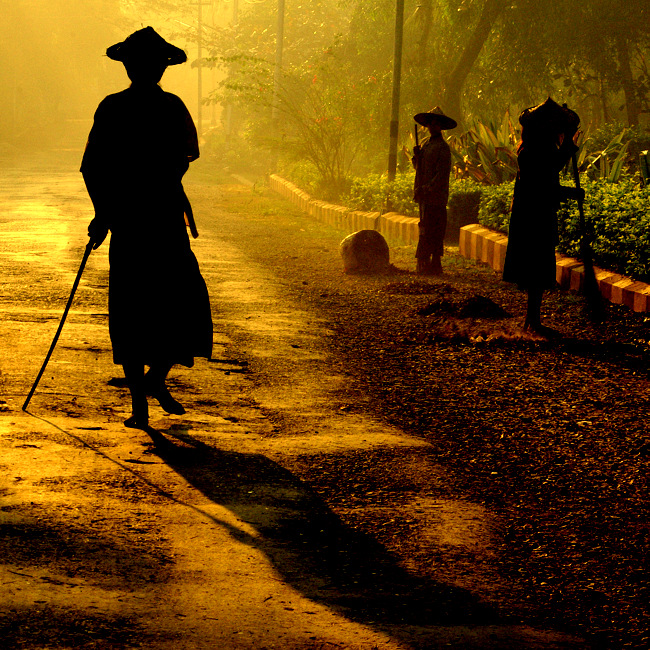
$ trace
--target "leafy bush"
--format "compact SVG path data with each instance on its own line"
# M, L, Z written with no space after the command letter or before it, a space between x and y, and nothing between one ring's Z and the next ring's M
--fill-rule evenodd
M268 156L262 156L257 149L251 146L249 141L236 133L230 138L226 138L226 133L222 127L214 127L209 129L202 134L201 155L202 159L218 162L223 169L228 172L246 172L258 174L269 173L271 166Z
M642 281L650 281L650 188L640 188L631 179L614 184L608 183L601 180L593 181L584 180L582 184L586 192L585 205L586 218L593 235L592 248L595 262L598 266L633 277ZM560 237L559 250L568 255L578 257L580 242L579 212L576 202L569 202L562 205L558 213Z
M309 161L304 159L297 161L278 160L278 173L283 177L289 179L299 187L314 197L324 200L329 200L328 196L320 191L321 181L322 180L316 167Z
M475 125L463 133L450 135L447 140L451 150L454 175L459 178L470 179L487 184L499 184L514 179L517 172L517 156L516 151L520 136L519 128L513 123L507 111L500 125L487 124L477 121Z
M357 177L352 180L351 187L347 196L343 198L345 205L354 210L371 211L379 211L384 204L387 191L387 179L386 175L376 174L370 174L364 177Z
M478 214L479 223L487 227L507 234L514 186L514 181L499 185L487 186L483 185L481 186L482 197Z
M387 174L371 174L362 178L353 179L349 193L343 199L346 205L354 210L371 211L386 211L389 196L393 211L408 216L417 216L418 210L417 205L413 201L414 170L397 174L392 184L388 182Z
M638 177L639 171L639 156L642 151L650 148L650 133L637 126L626 128L619 124L611 123L597 130L587 134L580 144L578 159L581 172L586 172L587 177L594 180L599 179L605 179L611 182L617 182L622 179Z
M470 179L452 179L450 182L450 193L448 205L449 207L462 209L469 208L480 201L484 190L484 186Z
M639 152L650 148L650 133L638 126L628 127L619 123L609 123L604 126L588 134L588 140L592 150L604 150L610 142L623 132L624 134L623 143L629 143L629 152L634 162Z
M650 281L650 188L641 188L630 179L613 184L602 179L590 180L583 176L581 184L585 192L585 215L593 239L592 246L595 265L644 281ZM510 216L510 207L514 183L507 183L497 186L481 186L482 198L479 210L479 223L487 227L507 234ZM558 251L573 257L580 257L581 232L578 206L576 201L569 201L562 204L558 212L559 240Z
M592 245L595 263L603 268L645 281L650 281L650 187L641 188L632 178L624 177L616 184L603 179L591 180L583 173L581 183L586 192L585 209L587 220L594 236ZM463 215L474 215L478 203L478 222L487 227L507 234L509 223L514 181L497 185L487 185L467 179L452 180L450 186L449 210L450 224L463 225ZM409 216L418 216L417 206L412 200L414 172L399 173L390 189L386 175L375 174L353 180L350 190L343 203L352 209L368 211L385 211L389 188L394 211ZM558 248L563 254L579 258L580 237L578 202L570 201L560 206L558 217L560 241ZM572 182L567 178L566 183L572 186Z
M385 211L389 192L393 211L407 216L418 217L418 206L413 200L414 170L398 174L390 187L386 175L373 174L360 178L355 178L352 182L350 191L344 199L344 204L354 210L375 211ZM466 179L456 180L452 178L450 185L449 208L464 213L475 212L485 187L473 181Z

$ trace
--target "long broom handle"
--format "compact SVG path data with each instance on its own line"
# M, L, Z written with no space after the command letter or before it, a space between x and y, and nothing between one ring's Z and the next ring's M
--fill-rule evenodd
M53 340L45 359L33 385L22 407L22 411L26 411L28 405L43 375L57 343L73 301L77 289L85 266L95 243L92 238L86 246L84 254L68 300L64 312Z
M586 223L584 211L584 203L580 189L581 189L579 172L576 153L575 150L572 154L572 169L575 186L578 191L578 198L577 198L579 213L581 230L583 238L586 237Z
M593 264L591 254L591 250L587 241L586 222L584 210L584 201L582 197L579 171L576 151L573 151L571 156L572 160L572 170L575 186L578 191L578 195L577 199L579 212L581 235L581 254L583 255L583 263L590 266ZM563 103L563 108L567 109L568 107L567 103ZM589 257L586 261L584 257ZM593 268L591 272L593 273Z
M578 195L577 200L578 204L581 234L580 247L580 253L582 258L584 271L584 285L583 290L590 310L595 317L602 317L603 310L600 289L595 274L593 262L593 255L590 243L588 237L586 221L584 210L584 201L582 196L577 158L575 150L572 155L572 167L575 186L578 191Z

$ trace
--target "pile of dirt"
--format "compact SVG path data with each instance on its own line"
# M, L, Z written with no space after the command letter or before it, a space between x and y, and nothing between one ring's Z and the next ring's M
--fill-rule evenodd
M418 309L417 313L422 316L441 315L441 314L453 316L460 318L472 318L501 319L510 317L509 313L505 311L502 307L490 299L480 295L473 295L456 301L446 298L439 299L430 303L425 306Z

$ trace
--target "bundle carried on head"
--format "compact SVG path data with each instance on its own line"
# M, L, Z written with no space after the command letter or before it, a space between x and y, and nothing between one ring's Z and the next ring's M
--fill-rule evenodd
M549 97L545 101L538 105L523 110L519 117L519 121L524 130L531 131L544 132L563 133L568 134L572 137L578 129L580 123L580 119L577 113L569 108L562 106Z

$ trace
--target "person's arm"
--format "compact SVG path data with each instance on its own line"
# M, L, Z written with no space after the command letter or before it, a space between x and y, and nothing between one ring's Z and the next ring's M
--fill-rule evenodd
M109 230L109 211L107 207L106 201L103 197L106 191L101 182L92 172L82 170L83 175L87 190L93 204L95 211L95 215L89 224L88 229L88 237L94 241L93 249L97 249L103 242L106 238Z
M413 155L411 159L411 162L414 169L417 169L420 158L421 150L421 148L419 144L418 145L414 145L413 150Z
M107 172L105 161L105 150L102 103L95 112L95 121L89 135L82 161L81 170L87 190L95 211L95 216L88 226L88 234L94 243L93 249L97 248L104 242L109 230L110 200L111 190L106 176Z

